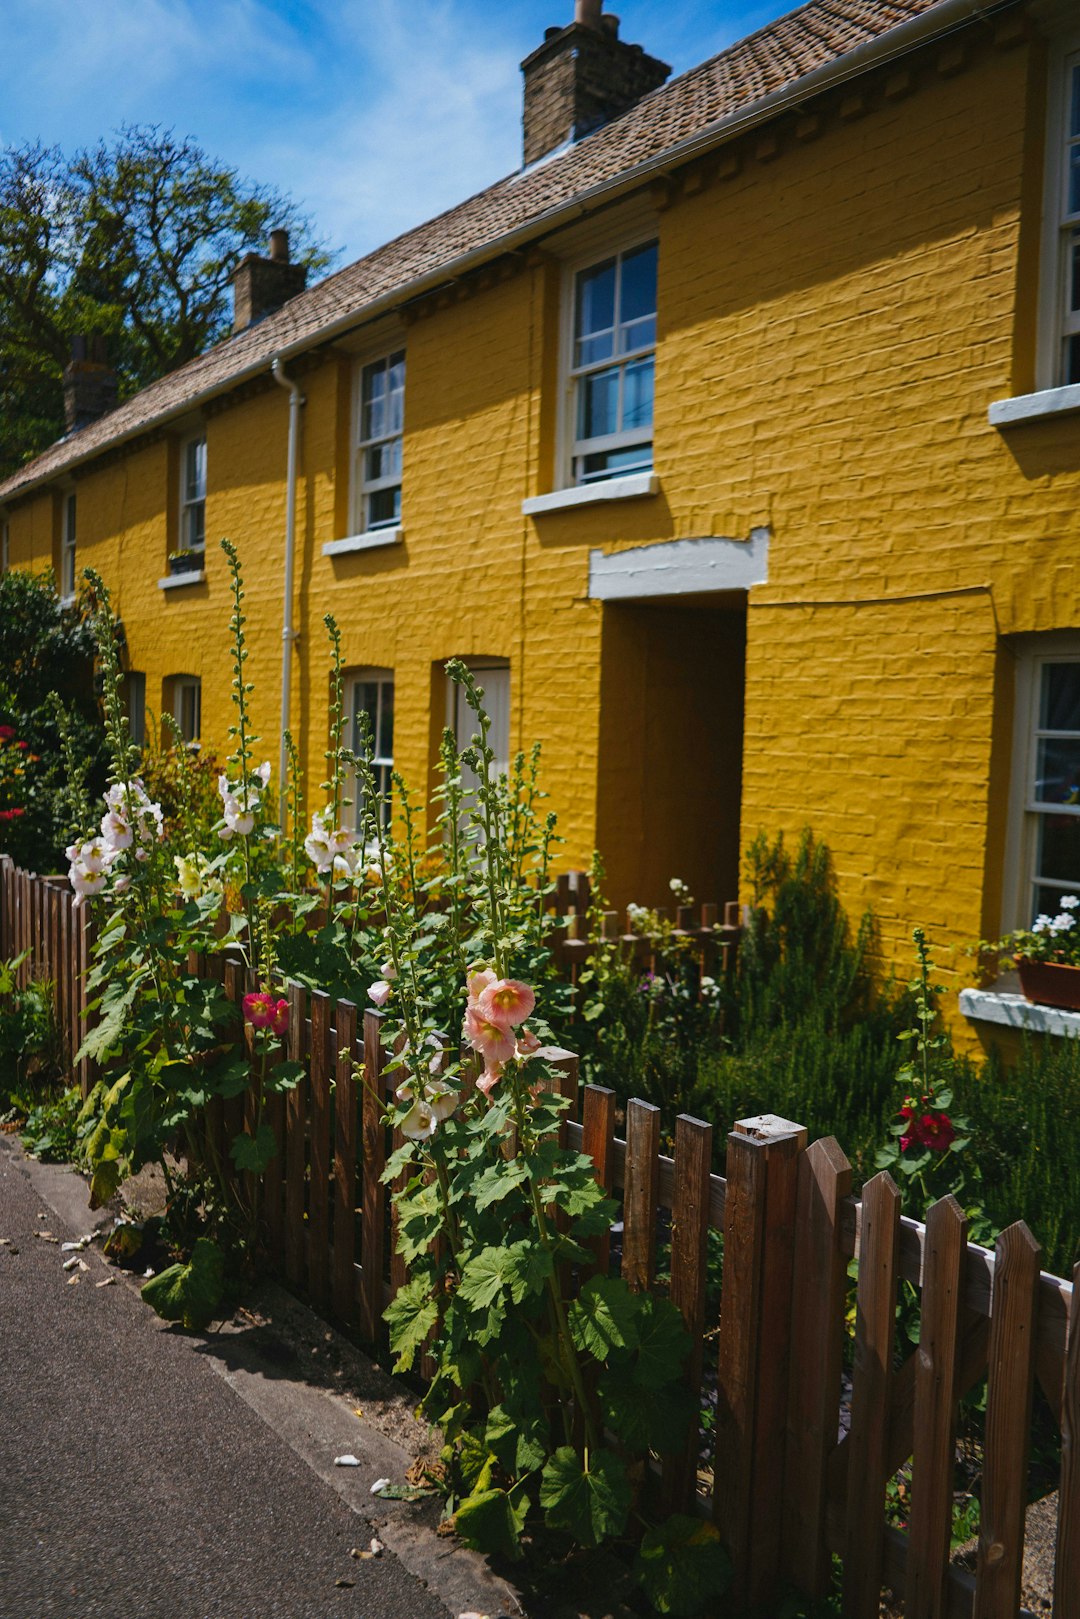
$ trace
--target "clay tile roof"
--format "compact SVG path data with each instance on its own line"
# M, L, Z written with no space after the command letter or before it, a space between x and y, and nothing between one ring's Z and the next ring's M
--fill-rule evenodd
M173 415L267 366L276 353L317 343L329 327L354 317L358 324L371 304L396 293L410 297L421 279L434 276L467 253L498 252L511 234L543 229L549 215L638 168L661 160L672 148L728 118L752 110L755 103L942 4L942 0L811 0L646 96L630 110L576 144L498 182L446 212L395 239L288 301L275 313L148 386L102 418L52 446L0 485L0 499L8 498Z

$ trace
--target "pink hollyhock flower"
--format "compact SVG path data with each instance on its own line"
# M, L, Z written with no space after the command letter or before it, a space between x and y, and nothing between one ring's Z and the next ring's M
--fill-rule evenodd
M463 1027L463 1033L471 1047L483 1056L487 1065L509 1061L515 1056L515 1038L505 1021L497 1021L485 1015L479 1004L470 1003L466 1010Z
M900 1148L901 1152L906 1152L909 1148L913 1138L911 1134L904 1134L899 1139Z
M280 1037L286 1034L289 1021L289 1005L286 999L280 997L275 1004L270 1023L270 1027L275 1035Z
M477 1089L488 1095L501 1078L503 1073L503 1064L499 1062L492 1063L488 1062L483 1073L477 1080Z
M243 997L242 1006L244 1019L258 1031L272 1027L275 1011L274 999L269 993L260 991L247 994Z
M520 1025L532 1012L535 1006L535 995L531 988L522 982L513 980L498 980L486 986L477 1000L479 1009L488 1020L512 1026Z
M490 969L479 969L469 973L467 977L467 989L469 1000L473 1002L478 1001L484 990L497 981L495 972Z
M384 980L377 980L369 986L367 993L372 1002L378 1007L384 1006L392 993L392 986Z
M541 1050L541 1043L539 1039L534 1033L523 1026L518 1034L516 1046L516 1054L519 1059L526 1060Z

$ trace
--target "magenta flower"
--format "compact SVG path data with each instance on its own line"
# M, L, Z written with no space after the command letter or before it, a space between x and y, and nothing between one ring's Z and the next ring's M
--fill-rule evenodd
M257 1030L264 1030L273 1027L276 1010L274 999L268 992L259 991L245 995L242 1002L243 1018Z
M270 1027L275 1035L282 1037L287 1033L289 1018L289 1005L287 999L281 998L275 1003Z

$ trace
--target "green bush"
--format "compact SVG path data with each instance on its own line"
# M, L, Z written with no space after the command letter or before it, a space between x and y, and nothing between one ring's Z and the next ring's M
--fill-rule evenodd
M997 1231L1022 1217L1043 1246L1043 1268L1067 1279L1080 1255L1080 1041L1049 1038L1025 1041L1017 1064L1007 1068L996 1051L985 1064L963 1059L953 1060L951 1078L957 1101L973 1122L972 1152L981 1170L986 1211Z

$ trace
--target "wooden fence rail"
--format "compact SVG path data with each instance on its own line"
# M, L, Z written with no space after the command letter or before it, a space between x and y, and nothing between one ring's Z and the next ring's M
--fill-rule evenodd
M1014 1619L1019 1610L1033 1389L1037 1382L1062 1430L1054 1615L1080 1619L1080 1320L1073 1314L1073 1283L1039 1272L1039 1246L1022 1222L1007 1228L991 1252L968 1241L963 1213L950 1197L933 1206L924 1225L902 1215L899 1190L884 1172L851 1197L851 1166L832 1137L809 1144L800 1125L770 1115L740 1121L728 1139L725 1177L711 1173L712 1126L687 1116L677 1120L671 1157L660 1151L658 1111L643 1101L626 1103L624 1137L616 1136L616 1098L609 1088L578 1085L577 1058L568 1051L556 1059L557 1084L572 1103L563 1137L592 1160L597 1178L621 1204L621 1272L634 1288L657 1287L658 1251L669 1239L668 1286L695 1345L683 1373L705 1414L715 1405L715 1425L705 1420L655 1480L663 1504L712 1513L732 1553L739 1590L748 1605L769 1600L783 1579L810 1597L828 1588L832 1554L842 1558L844 1619L876 1619L883 1587L904 1598L911 1619ZM393 1249L391 1191L380 1179L392 1142L384 1121L389 1086L380 1014L292 985L288 1053L306 1068L301 1084L266 1108L279 1148L259 1188L270 1258L291 1284L368 1342L381 1338L383 1311L406 1275ZM0 949L31 949L35 971L49 963L73 1029L82 1015L78 977L88 950L85 922L47 897L56 884L20 873L0 864ZM987 1393L979 1549L973 1574L948 1560L959 1400L984 1383ZM251 1104L242 1097L209 1109L208 1135L223 1159ZM919 1348L901 1357L894 1328L901 1284L914 1288L920 1319ZM908 1471L912 1507L904 1530L886 1522L886 1488L901 1467ZM202 964L236 1001L244 991L240 968L217 955ZM709 1230L723 1234L719 1314L715 1313L716 1276L709 1273ZM845 1357L850 1260L856 1260L854 1353ZM602 1272L612 1263L614 1233L593 1242L591 1264Z

